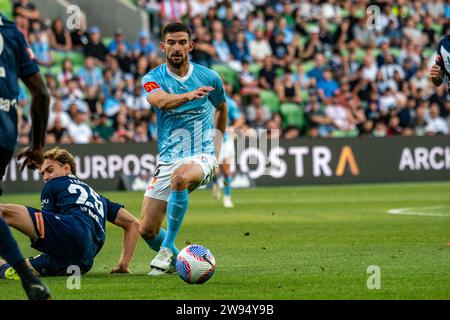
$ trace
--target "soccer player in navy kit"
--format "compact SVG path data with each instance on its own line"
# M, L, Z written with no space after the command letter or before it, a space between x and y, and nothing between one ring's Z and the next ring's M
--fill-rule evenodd
M22 79L32 94L31 114L32 124L32 145L21 152L18 157L24 159L21 170L26 167L34 169L41 163L49 110L49 94L39 73L39 68L34 56L23 35L17 28L13 22L7 20L5 16L0 13L0 197L2 193L1 183L7 167L13 155L17 140L18 130L17 100L19 93L18 79ZM35 276L30 272L20 251L0 211L0 256L13 265L22 280L22 284L29 299L50 299L49 289Z
M139 235L139 221L121 205L112 202L97 193L88 185L76 178L76 165L73 156L65 149L55 148L44 153L44 161L40 168L41 173L45 182L41 195L41 210L19 205L6 205L0 204L0 210L8 224L30 237L32 247L42 252L41 255L28 259L29 266L38 274L44 276L60 276L67 275L67 269L72 266L78 266L82 274L88 272L93 265L94 259L101 249L105 241L106 235L106 220L124 229L124 239L122 252L118 265L110 272L115 273L130 273L128 267L133 255ZM0 262L0 278L11 266Z

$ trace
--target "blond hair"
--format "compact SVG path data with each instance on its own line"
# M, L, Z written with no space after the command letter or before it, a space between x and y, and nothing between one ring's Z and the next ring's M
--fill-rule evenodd
M48 159L51 160L55 161L63 165L68 164L69 164L71 170L71 174L76 175L76 164L75 160L73 156L70 152L65 149L59 148L60 147L56 147L54 148L49 150L44 153L44 160Z

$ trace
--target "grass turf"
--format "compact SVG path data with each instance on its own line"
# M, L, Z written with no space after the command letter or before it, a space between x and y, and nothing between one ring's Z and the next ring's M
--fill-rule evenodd
M154 254L141 239L131 266L133 275L112 275L108 273L116 263L121 252L122 230L112 225L108 225L106 245L96 259L93 269L81 279L81 290L69 290L66 286L67 277L45 278L53 293L55 299L443 299L450 299L450 249L446 246L450 239L450 183L419 183L413 184L364 185L282 188L264 188L234 191L235 209L225 209L213 199L209 191L196 191L191 196L189 209L177 241L180 250L188 242L206 245L216 257L217 269L210 281L202 285L186 285L177 275L155 278L146 275ZM109 192L104 194L114 201L123 203L134 214L139 215L142 193ZM2 280L0 284L0 299L25 299L20 283ZM16 203L39 207L39 195L7 195L1 198L1 203ZM381 289L369 290L366 285L370 275L366 269L371 265L378 265L381 271ZM392 215L387 210L406 207L442 216ZM21 248L26 256L36 254L25 237L15 232Z

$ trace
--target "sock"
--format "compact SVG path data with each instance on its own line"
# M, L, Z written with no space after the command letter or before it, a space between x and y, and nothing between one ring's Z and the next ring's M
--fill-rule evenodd
M22 280L27 281L31 281L34 277L31 272L27 266L18 246L11 233L9 227L4 220L0 217L0 255L8 262L7 266L5 265L0 268L0 274L4 279L4 274L11 265L18 273Z
M232 179L229 175L228 177L224 177L224 186L223 193L224 191L224 196L231 196L231 189L232 191L231 183Z
M165 238L161 246L166 247L170 249L177 255L178 251L174 245L176 237L181 226L183 219L188 207L188 190L187 189L180 191L172 190L167 207L167 230Z
M150 249L151 249L157 252L159 251L162 244L166 236L166 231L164 228L160 228L160 232L159 233L155 238L156 239L150 240L144 239L145 243L146 242ZM176 251L176 255L178 255L179 251L175 246L172 247L175 249L174 254Z
M15 241L7 224L1 217L0 220L0 254L9 264L13 265L20 261L24 259L20 251L16 241Z

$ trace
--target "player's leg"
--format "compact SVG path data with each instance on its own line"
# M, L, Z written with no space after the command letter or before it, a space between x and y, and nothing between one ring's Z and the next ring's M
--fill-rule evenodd
M219 200L221 198L221 194L220 189L218 182L218 178L220 174L220 169L218 168L215 173L212 179L212 189L213 197L217 200Z
M13 238L7 223L3 218L5 210L4 210L3 206L0 206L0 255L7 260L0 260L0 278L10 277L14 279L14 275L16 271L22 281L22 285L29 299L35 300L50 299L50 291L32 272L28 261L25 261L18 247L17 243Z
M167 202L163 200L158 199L146 196L144 196L141 211L141 222L139 231L141 236L150 248L158 252L165 237L166 233L165 229L161 227L166 214Z
M175 246L176 237L183 221L183 219L188 207L188 198L189 190L193 190L200 185L204 177L204 171L201 165L195 162L183 163L175 169L171 175L170 184L170 195L168 200L166 213L167 221L167 231L160 250L155 258L151 261L152 270L149 275L160 275L169 270L173 264L174 259L178 253L178 250Z
M174 249L174 245L176 237L183 221L184 216L187 210L189 201L189 189L200 184L203 180L204 174L202 167L196 163L186 163L178 167L173 173L171 179L171 193L167 207L167 233L162 245L162 247L168 248L177 254L176 250Z
M26 235L31 239L36 239L36 234L33 223L29 215L28 210L26 207L18 205L8 205L0 204L0 217L4 223L18 230ZM17 272L22 279L22 272L27 279L29 279L29 265L24 263L19 266L15 266L15 261L10 259L2 254L5 258L8 264L2 263L0 261L0 278L5 278L14 279ZM6 241L8 246L11 246L11 242L4 239L1 240ZM3 231L4 237L7 237L7 232ZM17 257L17 250L15 256ZM22 270L26 269L26 271ZM11 238L15 242L15 241Z
M232 179L231 168L230 163L228 158L221 166L221 170L224 178L223 199L223 203L226 208L231 208L235 206L233 204L231 198L232 185L231 187Z

